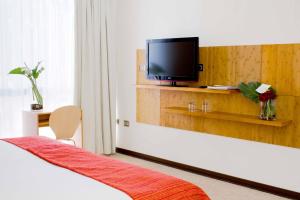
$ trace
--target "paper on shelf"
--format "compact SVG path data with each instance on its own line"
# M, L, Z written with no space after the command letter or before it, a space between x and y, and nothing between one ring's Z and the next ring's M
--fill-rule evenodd
M209 89L222 90L234 90L239 88L235 86L231 86L219 85L213 85L215 86L210 86L206 87Z
M269 89L271 86L272 85L265 84L261 84L256 90L256 92L260 93L260 94L264 93L269 90Z

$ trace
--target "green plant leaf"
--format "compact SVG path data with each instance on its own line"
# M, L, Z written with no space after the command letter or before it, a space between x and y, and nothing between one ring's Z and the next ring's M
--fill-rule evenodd
M8 73L10 74L14 74L25 75L25 68L23 67L18 67L14 69L13 69Z
M32 76L35 78L33 79L37 79L41 73L44 69L42 66L39 70L39 67L41 63L41 61L39 61L35 67L35 68L32 69Z
M259 94L260 93L256 92L256 89L262 84L259 82L250 82L247 84L242 82L242 83L238 84L240 85L238 86L242 94L247 98L255 102L256 103L260 102L259 101Z
M37 70L37 68L35 68L31 70L33 78L36 79L38 78L39 74Z

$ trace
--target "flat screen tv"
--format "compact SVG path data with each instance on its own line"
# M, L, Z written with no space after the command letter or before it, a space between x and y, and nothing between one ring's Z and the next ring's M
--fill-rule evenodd
M178 81L182 82L189 81L198 81L198 73L199 41L198 37L191 37L187 38L179 38L159 39L155 39L147 40L146 56L147 72L147 78L154 80L169 81L175 83Z

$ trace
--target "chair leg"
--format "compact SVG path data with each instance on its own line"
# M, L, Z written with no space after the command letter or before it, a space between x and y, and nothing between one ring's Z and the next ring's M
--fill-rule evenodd
M70 139L74 144L75 148L76 146L76 144L75 140L71 139Z
M74 140L71 138L67 139L60 139L63 140L68 141L72 141L74 146L76 147L76 143L75 140Z

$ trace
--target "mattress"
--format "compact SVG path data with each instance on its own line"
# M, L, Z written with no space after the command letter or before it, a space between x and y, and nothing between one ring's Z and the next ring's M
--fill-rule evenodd
M101 155L97 155L79 148L44 137L34 136L29 137L13 138L2 139L0 146L0 199L10 200L11 199L84 199L98 199L121 200L127 199L142 200L207 200L210 199L200 187L188 182L165 174L117 160Z
M126 193L90 178L79 174L64 168L59 167L43 160L28 152L12 144L0 140L0 199L7 200L56 200L54 199L61 200L65 199L80 200L86 199L87 200L129 200L131 199Z

